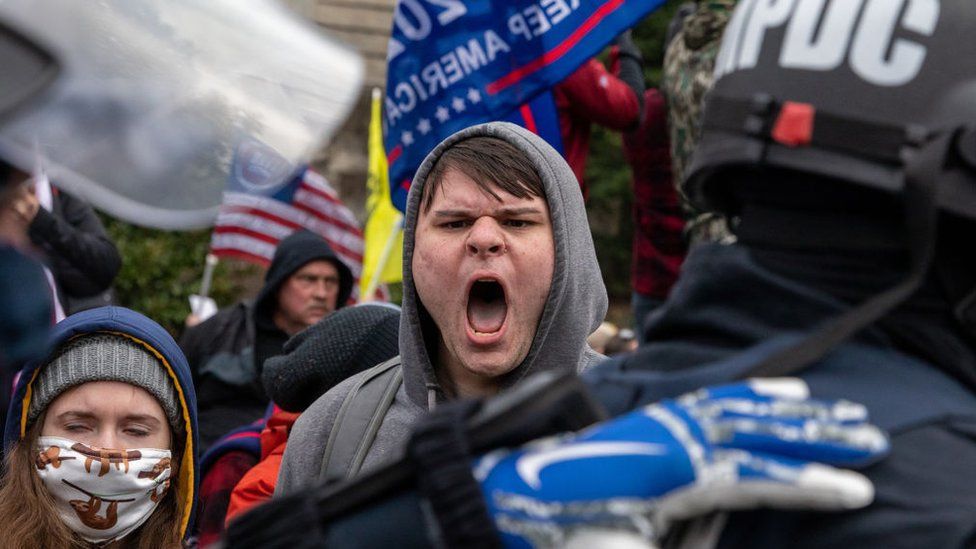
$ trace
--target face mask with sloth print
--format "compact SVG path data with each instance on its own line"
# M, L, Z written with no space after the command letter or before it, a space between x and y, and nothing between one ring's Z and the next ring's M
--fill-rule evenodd
M170 484L171 466L171 451L149 448L131 449L111 449L95 448L61 437L43 436L38 438L35 463L38 474L53 497L62 520L80 537L89 542L102 543L123 538L143 524L151 515L165 494Z

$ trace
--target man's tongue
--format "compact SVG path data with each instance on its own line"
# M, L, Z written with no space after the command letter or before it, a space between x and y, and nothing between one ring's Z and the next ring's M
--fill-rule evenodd
M481 292L473 292L468 301L467 314L469 322L474 330L481 333L494 333L501 329L506 317L507 307L503 295L485 295Z

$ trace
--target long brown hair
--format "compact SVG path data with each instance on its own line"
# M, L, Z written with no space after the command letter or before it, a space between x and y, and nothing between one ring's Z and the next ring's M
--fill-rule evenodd
M53 499L40 477L34 470L35 442L39 436L44 417L34 422L27 435L13 446L6 457L6 467L0 486L0 530L4 539L3 546L9 549L84 549L92 546L74 534L60 517ZM159 547L169 549L182 547L180 528L180 517L184 514L182 491L186 488L180 486L178 470L184 444L174 432L171 484L163 500L150 517L138 530L110 547L150 549Z

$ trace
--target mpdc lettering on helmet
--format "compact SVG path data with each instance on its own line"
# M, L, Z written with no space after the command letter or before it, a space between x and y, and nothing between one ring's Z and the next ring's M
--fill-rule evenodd
M751 69L757 66L766 32L786 26L778 63L782 68L817 71L835 70L847 60L852 71L867 82L881 86L901 86L911 81L919 74L928 53L924 44L902 35L931 36L938 24L941 0L742 0L725 32L722 47L716 63L716 78L735 71Z

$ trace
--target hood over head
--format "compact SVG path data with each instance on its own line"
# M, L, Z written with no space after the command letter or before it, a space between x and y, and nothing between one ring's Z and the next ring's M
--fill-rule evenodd
M580 371L600 358L586 343L586 339L603 321L607 310L608 298L596 256L581 192L576 177L561 155L540 137L517 125L503 122L491 122L462 130L444 140L427 156L416 173L407 200L404 224L403 251L403 296L399 340L405 388L411 400L424 408L428 407L428 389L439 389L435 371L425 344L422 316L423 305L419 300L412 270L415 235L423 191L428 176L443 152L458 142L475 137L492 137L506 141L525 153L542 180L550 215L555 247L554 269L550 290L529 351L522 363L502 377L502 388L509 387L532 373L561 368Z
M351 294L354 280L351 270L338 256L322 237L304 229L299 229L279 242L268 270L265 275L265 283L255 301L255 309L261 314L272 315L275 309L278 289L286 279L309 262L322 259L329 261L338 269L340 280L336 303L337 310L346 305Z
M185 537L193 513L197 483L196 467L197 431L196 399L189 367L183 353L168 332L155 322L139 313L120 307L101 307L72 315L56 325L52 330L48 342L48 352L43 358L28 363L22 371L13 395L4 432L4 445L7 450L26 435L29 425L32 400L38 392L39 375L55 359L66 343L78 337L93 334L106 334L122 337L139 346L157 359L175 389L175 393L179 425L173 430L174 436L183 436L184 450L179 469L180 485L186 489L179 496L184 499L185 514L181 519L181 529Z

